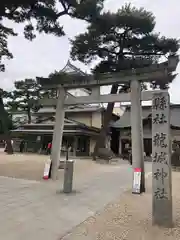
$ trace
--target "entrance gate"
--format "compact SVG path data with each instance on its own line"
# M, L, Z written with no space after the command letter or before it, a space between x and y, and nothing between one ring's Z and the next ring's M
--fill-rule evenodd
M141 173L141 176L139 184L139 193L145 192L145 179L144 168L143 145L143 138L141 101L146 101L153 100L152 122L153 128L152 134L153 170L153 200L154 222L169 225L172 221L172 205L171 182L170 157L170 145L169 128L170 124L169 119L169 96L167 90L141 91L141 82L164 81L170 77L171 73L176 70L178 59L175 57L170 57L167 61L160 64L155 64L149 67L138 69L134 69L131 71L122 71L121 73L105 74L99 76L99 79L94 79L92 75L86 76L70 76L66 79L56 78L50 80L45 78L37 78L38 82L45 88L51 89L55 88L58 89L58 99L43 99L42 104L47 105L56 105L56 121L54 129L51 158L52 160L52 166L51 175L53 180L56 180L60 157L62 138L64 123L64 108L67 106L81 104L106 103L117 102L131 102L131 125L132 147L132 155L133 169L140 169ZM131 92L127 93L100 95L100 86L112 85L113 84L130 84ZM85 87L91 88L91 96L76 97L66 96L67 90L75 88L83 88ZM161 132L157 132L157 126L161 128ZM165 119L162 125L159 122ZM159 216L165 216L163 219ZM155 123L155 117L157 118Z
M96 80L92 75L82 76L70 76L66 79L56 78L50 80L46 78L37 78L37 81L41 84L43 88L50 89L58 89L58 95L57 99L44 99L40 102L45 105L56 105L56 121L54 129L52 149L52 179L56 181L58 168L64 122L64 107L73 105L82 104L104 103L117 102L131 102L131 108L132 144L133 166L141 168L144 174L143 151L141 109L141 101L147 101L152 100L153 94L159 92L158 90L152 91L141 91L141 82L151 82L155 80L160 81L167 79L170 73L175 70L178 62L176 57L170 57L167 61L160 64L156 64L140 69L132 69L132 71L122 71L121 73L103 74ZM104 95L100 95L100 86L105 86L115 84L126 84L130 83L131 93L110 94ZM89 96L78 97L66 96L67 90L75 88L83 88L86 87L91 88L91 95ZM142 176L142 185L144 181L144 176Z
M53 180L57 180L57 174L60 156L65 114L64 109L67 106L81 104L106 103L115 102L131 102L131 125L132 147L132 155L133 169L135 170L134 174L141 171L138 188L140 193L145 192L145 179L144 168L143 145L142 112L141 105L141 101L147 101L152 100L152 143L153 183L153 223L165 226L172 227L172 207L171 174L171 156L170 127L169 95L167 90L145 91L141 91L141 82L163 81L168 79L173 71L175 71L178 63L178 57L169 57L168 61L141 69L134 69L131 71L123 71L120 73L108 74L104 74L99 77L99 79L95 79L92 75L86 76L70 76L66 79L56 78L50 80L45 78L37 78L38 82L45 88L51 89L55 88L58 89L58 95L57 99L43 99L42 104L47 105L56 105L56 119L53 137L51 158L52 162L51 176ZM100 86L112 85L113 84L130 84L131 93L112 94L102 95L100 93ZM86 87L91 88L91 96L75 97L66 96L67 89L79 88L83 88Z

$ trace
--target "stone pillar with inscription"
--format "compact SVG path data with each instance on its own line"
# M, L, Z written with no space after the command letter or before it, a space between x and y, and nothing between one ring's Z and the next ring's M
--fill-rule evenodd
M170 121L170 106L169 108L170 103L169 96L168 92L163 92L161 93L156 93L153 95L152 108L152 170L153 202L153 206L152 210L153 224L154 224L166 227L172 227L173 222L172 217L172 190L171 167L171 152Z

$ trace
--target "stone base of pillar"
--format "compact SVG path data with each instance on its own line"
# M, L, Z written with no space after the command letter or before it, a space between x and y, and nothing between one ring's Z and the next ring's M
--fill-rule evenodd
M173 227L173 223L172 208L172 201L171 199L169 200L161 200L158 202L157 200L153 201L153 215L152 224L164 227L171 228ZM166 209L166 211L163 210Z

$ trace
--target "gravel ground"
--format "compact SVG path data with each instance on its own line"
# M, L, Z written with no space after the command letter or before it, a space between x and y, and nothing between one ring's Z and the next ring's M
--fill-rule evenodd
M151 177L148 178L147 183L147 192L141 196L137 195L132 195L130 191L124 193L119 199L105 207L104 212L98 213L94 216L89 218L77 227L70 233L63 238L63 240L153 240L179 240L180 238L180 173L176 172L173 172L173 199L174 221L174 228L170 229L166 229L155 226L152 226L152 213L151 215L152 207L152 198Z
M42 180L45 163L49 156L44 155L28 154L18 154L8 155L1 150L0 153L0 176L11 177L23 179L40 181ZM74 167L74 171L79 178L84 177L90 176L104 170L104 168L108 168L108 165L103 165L97 164L89 159L84 159L78 160L78 158L75 162ZM64 169L63 171L62 169L58 171L58 178L59 180L63 180L64 174Z

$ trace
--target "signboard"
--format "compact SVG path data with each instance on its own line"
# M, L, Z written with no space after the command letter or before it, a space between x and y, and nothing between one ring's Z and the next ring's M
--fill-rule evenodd
M45 163L44 171L43 178L44 180L48 180L50 176L50 172L51 168L50 170L51 166L51 161L52 163L51 159L48 159Z
M142 173L141 168L136 168L134 169L133 178L133 188L132 193L136 194L140 194L141 180L141 171Z

